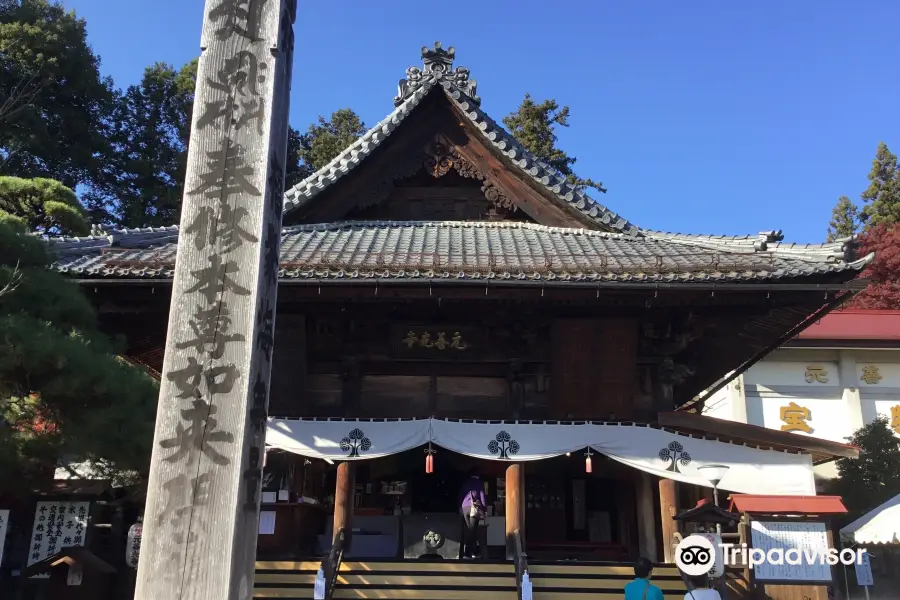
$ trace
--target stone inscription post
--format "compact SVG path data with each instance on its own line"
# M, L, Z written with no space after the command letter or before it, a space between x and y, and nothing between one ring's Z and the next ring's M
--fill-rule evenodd
M296 0L206 0L179 240L137 578L136 600L248 600L252 594L265 431L274 331Z

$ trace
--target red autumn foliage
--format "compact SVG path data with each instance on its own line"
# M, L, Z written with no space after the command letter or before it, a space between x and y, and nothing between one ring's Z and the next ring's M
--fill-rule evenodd
M861 277L870 278L870 283L866 289L853 299L850 308L873 309L900 309L900 225L878 225L860 235L860 257L875 251L876 257L873 263L862 272Z

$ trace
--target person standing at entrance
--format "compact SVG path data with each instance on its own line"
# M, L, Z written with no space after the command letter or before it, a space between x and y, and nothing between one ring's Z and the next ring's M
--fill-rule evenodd
M486 497L482 481L473 468L469 473L460 490L460 501L461 511L465 524L461 554L461 558L477 558L476 547L477 529L480 522L485 516Z
M636 561L634 568L635 579L624 586L625 600L663 600L663 594L660 588L650 583L653 566L651 562L647 558L641 557Z

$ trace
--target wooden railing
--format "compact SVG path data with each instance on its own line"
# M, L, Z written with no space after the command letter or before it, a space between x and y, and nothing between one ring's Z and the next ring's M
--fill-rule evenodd
M345 531L341 527L334 538L333 544L329 555L322 564L322 568L325 579L326 586L325 593L325 600L332 600L333 594L340 568L343 556L345 543Z
M513 533L513 557L515 568L516 583L518 600L522 600L522 582L524 574L528 571L527 557L523 548L522 538L520 530L516 529Z

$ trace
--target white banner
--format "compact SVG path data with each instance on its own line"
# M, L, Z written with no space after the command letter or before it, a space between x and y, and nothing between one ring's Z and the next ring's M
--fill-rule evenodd
M657 476L711 488L711 484L701 468L707 465L724 465L728 467L719 485L720 489L744 493L787 495L815 495L811 457L692 437L646 426L582 423L451 421L435 419L409 420L309 420L269 419L266 444L302 455L337 460L354 460L380 457L405 451L431 442L445 449L479 459L517 462L539 460L582 450L588 447L619 462Z
M430 420L390 420L386 419L372 420L281 419L269 418L265 445L305 456L335 460L357 460L377 458L398 453L427 444L429 440Z
M786 495L816 495L811 456L759 449L736 444L690 437L648 427L633 426L595 425L603 430L596 439L603 440L590 444L593 449L622 463L657 476L702 486L712 487L700 467L707 465L724 465L729 468L718 485L720 489L742 493Z
M432 442L446 449L472 457L491 460L530 461L548 458L585 448L598 439L598 432L595 428L600 426L585 424L575 425L520 422L516 423L457 421L449 421L434 419L432 423Z
M69 546L84 546L87 529L90 502L52 501L42 501L37 504L27 563L29 566L57 553L63 548ZM33 578L48 578L49 574L34 575Z

